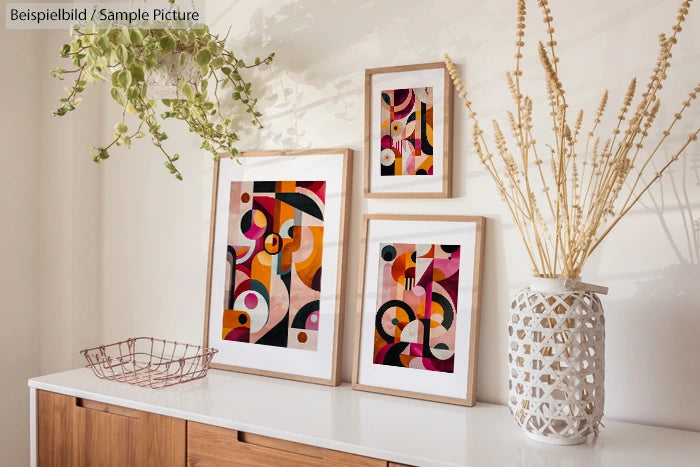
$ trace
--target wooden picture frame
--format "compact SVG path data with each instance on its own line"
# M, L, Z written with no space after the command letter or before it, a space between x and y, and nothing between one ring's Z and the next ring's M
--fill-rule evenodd
M470 406L475 405L479 328L480 289L483 262L485 218L473 216L364 215L364 219L358 300L352 385L354 389ZM428 294L431 298L429 303L424 299Z
M344 281L343 277L350 197L352 149L342 149L243 152L235 159L223 156L215 165L213 186L205 314L204 345L219 349L210 367L329 385L338 385L340 381L340 347L342 338Z
M366 198L451 198L452 183L451 178L453 99L451 79L444 62L365 69L365 125L364 158L365 172L363 190Z

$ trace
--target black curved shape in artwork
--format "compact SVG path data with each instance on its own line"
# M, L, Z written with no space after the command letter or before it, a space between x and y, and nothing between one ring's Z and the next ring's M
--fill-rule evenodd
M227 309L233 309L234 301L235 284L236 262L236 252L233 246L227 244L227 262L228 260L228 255L231 255L232 259L231 258L230 286L229 293L227 299Z
M400 300L394 299L386 302L381 306L377 312L375 320L375 327L378 334L388 343L393 343L394 337L385 332L382 325L382 318L385 312L394 307L398 307L404 310L409 317L409 321L415 320L416 318L415 314L409 305Z
M254 343L265 345L281 347L287 347L288 339L288 327L289 315L287 314L283 319L258 340Z
M427 111L427 107L426 103L421 102L421 152L426 155L433 155L433 147L428 139L427 132L427 123L426 119Z
M408 347L409 343L405 342L400 342L391 345L391 348L387 351L381 364L391 366L404 367L405 365L401 362L400 357L401 353Z
M300 193L293 193L279 192L275 194L275 198L320 220L324 220L323 213L316 202L310 197Z
M307 318L314 312L320 309L320 300L316 300L308 303L301 307L293 319L291 327L298 329L305 329Z
M432 292L432 301L441 305L444 311L444 317L442 322L442 326L446 329L450 329L451 326L454 319L454 311L452 305L448 299L444 296L436 292Z

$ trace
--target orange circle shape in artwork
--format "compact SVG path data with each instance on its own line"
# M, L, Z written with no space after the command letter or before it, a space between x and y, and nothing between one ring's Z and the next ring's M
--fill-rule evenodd
M272 255L279 253L282 243L280 235L276 233L272 233L265 237L264 245L265 251Z

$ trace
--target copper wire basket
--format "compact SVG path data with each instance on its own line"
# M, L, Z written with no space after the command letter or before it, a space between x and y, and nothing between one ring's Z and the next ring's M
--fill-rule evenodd
M217 349L147 337L138 337L115 343L83 350L80 352L88 362L87 367L92 369L96 376L105 379L137 385L142 387L161 388L201 378L206 376L209 365Z

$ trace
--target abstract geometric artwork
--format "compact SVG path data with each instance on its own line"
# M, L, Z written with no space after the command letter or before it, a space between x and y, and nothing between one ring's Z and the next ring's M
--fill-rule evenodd
M380 154L381 176L420 175L433 175L433 86L428 87L387 90L381 91L381 150Z
M347 212L349 203L348 188L351 182L352 150L343 148L279 151L248 151L233 157L221 156L215 165L214 172L205 317L204 346L218 349L210 366L215 368L329 385L340 384L340 345L344 312L344 267L346 260L345 240L349 227Z
M381 243L378 276L377 311L375 321L374 350L374 363L379 364L450 373L454 372L455 333L456 329L455 322L457 308L460 256L460 245Z
M365 69L365 113L364 164L365 174L363 190L365 197L372 198L408 197L423 198L445 198L451 196L452 136L453 132L452 117L453 100L451 79L443 62Z
M227 271L223 306L222 339L226 340L315 351L317 346L320 315L319 310L321 287L326 181L233 181L230 185L229 220L226 266Z
M355 350L352 383L354 389L470 406L475 403L480 297L485 219L479 216L368 214L363 218L363 239L364 251L359 283L361 299L358 304Z

